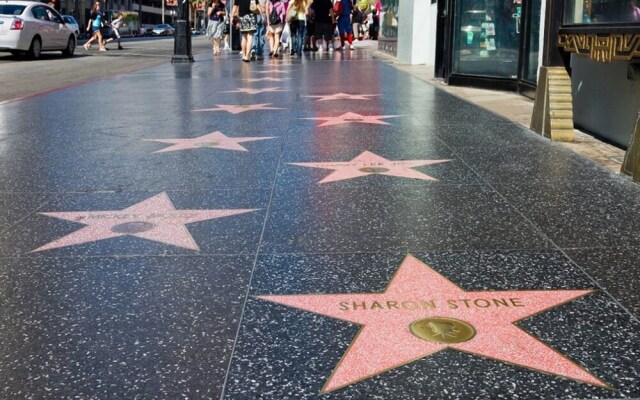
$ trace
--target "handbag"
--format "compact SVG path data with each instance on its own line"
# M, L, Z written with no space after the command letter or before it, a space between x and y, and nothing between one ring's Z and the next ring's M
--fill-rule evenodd
M257 1L258 0L250 0L250 11L255 14L259 14L260 12L258 8Z
M297 15L297 11L294 6L291 6L287 9L285 19L288 24L289 22L289 24L295 20Z

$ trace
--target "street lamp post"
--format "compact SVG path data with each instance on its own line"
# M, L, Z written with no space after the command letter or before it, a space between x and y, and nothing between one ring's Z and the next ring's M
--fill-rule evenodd
M189 63L194 62L191 45L191 36L189 20L190 8L190 0L178 0L178 19L176 25L176 30L174 38L174 54L171 61L173 63Z

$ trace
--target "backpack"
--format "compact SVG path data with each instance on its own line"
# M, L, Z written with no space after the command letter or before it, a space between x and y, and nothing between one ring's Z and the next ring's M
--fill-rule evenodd
M333 6L334 14L335 12L336 17L342 16L344 9L344 7L341 0L338 0Z
M271 25L275 25L283 23L278 12L276 8L272 5L271 11L269 17L269 24Z

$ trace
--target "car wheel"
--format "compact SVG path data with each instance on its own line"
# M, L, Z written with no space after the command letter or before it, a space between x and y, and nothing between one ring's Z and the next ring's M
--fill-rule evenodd
M67 46L62 52L63 56L68 57L72 57L74 54L76 46L75 38L71 35L68 40Z
M34 37L32 41L31 45L28 51L28 55L30 59L36 60L40 58L41 52L41 41L39 37Z

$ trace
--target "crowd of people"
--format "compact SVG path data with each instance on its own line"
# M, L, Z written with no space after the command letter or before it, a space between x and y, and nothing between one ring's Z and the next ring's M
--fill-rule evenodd
M368 39L377 40L379 25L380 0L235 0L232 8L230 0L211 0L207 8L208 22L205 36L212 41L214 56L220 54L221 50L229 49L229 36L232 26L240 31L242 61L247 62L263 58L265 46L268 42L269 57L279 57L284 54L288 54L292 57L301 57L304 51L326 52L349 49L353 51L355 42Z

